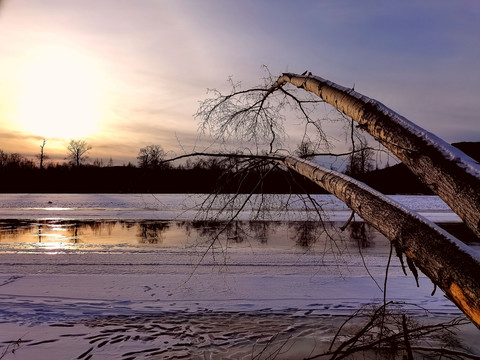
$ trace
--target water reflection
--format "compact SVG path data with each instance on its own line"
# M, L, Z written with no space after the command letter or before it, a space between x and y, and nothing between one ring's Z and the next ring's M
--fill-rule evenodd
M288 246L309 246L315 242L315 238L320 233L314 223L293 222L289 223L253 221L233 221L229 222L211 221L165 221L143 220L139 221L129 220L0 220L0 245L30 244L34 243L52 246L56 243L59 247L67 244L72 245L83 245L114 246L124 244L135 246L150 245L179 246L209 246L212 242L217 243L221 246L227 245L240 246Z
M187 235L191 237L195 237L197 244L208 243L212 241L240 244L245 243L250 243L250 240L263 244L267 244L268 238L272 236L274 232L272 228L273 222L250 221L233 221L229 222L211 221L183 221L178 223L178 226L184 229Z
M321 238L321 236L324 232L323 227L319 226L319 224L315 222L296 222L294 223L290 223L290 229L293 229L292 241L293 239L297 245L307 248L312 246L317 240Z
M374 228L367 223L362 221L358 222L354 222L350 223L348 228L350 233L350 238L357 243L358 247L363 249L364 248L368 248L374 246L373 238L373 234Z
M274 231L274 229L272 229L272 224L271 222L259 221L250 221L252 222L248 222L249 228L250 231L254 233L254 237L261 243L266 244L270 233Z
M146 222L138 223L138 230L137 235L139 238L139 243L148 244L157 244L162 243L166 231L170 226L168 222L157 222L150 221Z
M341 252L346 248L371 250L379 246L387 246L388 242L373 228L364 222L354 222L349 225L348 231L341 233L339 224L302 221L283 222L243 221L220 222L208 221L99 220L0 220L0 251L13 251L17 248L63 248L89 250L110 248L124 246L137 247L164 247L185 248L195 246L207 246L260 247L291 249L311 249L315 247L321 250L328 248Z

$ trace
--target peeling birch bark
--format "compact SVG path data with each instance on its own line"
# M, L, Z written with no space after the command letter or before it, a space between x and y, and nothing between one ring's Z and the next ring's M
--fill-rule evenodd
M279 77L271 89L276 89L287 82L318 95L322 99L356 121L362 129L366 131L398 157L415 175L435 193L439 195L478 237L480 237L480 168L479 164L459 150L455 148L436 136L426 131L375 100L362 95L352 90L316 76L305 76L287 73Z

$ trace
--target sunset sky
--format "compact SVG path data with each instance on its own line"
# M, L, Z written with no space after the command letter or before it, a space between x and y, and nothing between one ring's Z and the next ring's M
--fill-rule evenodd
M355 85L355 90L374 98L449 142L480 140L480 0L385 1L331 0L310 1L146 0L3 0L0 9L0 149L29 156L36 154L43 138L49 139L44 151L54 159L64 159L68 139L83 138L93 147L90 158L114 159L115 164L134 162L140 148L150 144L159 144L167 151L178 153L191 150L197 141L197 121L193 117L199 101L205 98L207 88L227 89L227 78L231 76L247 85L255 85L264 74L261 66L266 64L274 75L286 71L301 73L306 70L346 86ZM292 144L299 141L293 129L290 138Z

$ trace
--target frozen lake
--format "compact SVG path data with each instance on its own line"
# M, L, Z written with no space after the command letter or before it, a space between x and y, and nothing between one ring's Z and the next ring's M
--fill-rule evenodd
M432 296L433 285L427 277L420 275L420 288L411 274L405 277L398 258L392 258L386 289L384 283L390 248L388 240L362 221L353 222L343 233L338 228L351 214L343 204L330 196L322 195L314 197L325 212L323 224L313 220L316 213L299 199L293 197L289 207L278 207L279 197L254 199L239 214L238 221L226 223L227 215L219 214L222 202L211 203L210 213L198 212L204 199L201 195L93 194L1 194L0 199L0 342L7 343L25 335L31 345L20 346L16 354L30 360L43 352L53 359L78 356L90 348L93 359L125 358L118 355L139 351L135 358L148 358L148 348L174 356L179 349L189 352L193 348L181 339L193 331L191 325L200 322L213 333L220 325L217 321L237 322L237 316L250 315L249 321L239 324L239 346L250 355L243 339L254 329L271 320L272 327L288 334L298 327L300 337L321 339L338 321L329 317L344 317L363 306L382 303L385 289L387 300L417 304L416 316L425 319L448 318L460 315L460 311L438 291ZM430 196L397 196L392 198L432 220L456 228L460 221L439 198ZM198 344L211 347L225 356L237 348L222 335L218 340L214 336ZM134 339L155 326L156 320L172 331L165 336ZM270 204L260 216L254 210L259 201ZM92 346L92 335L101 339L106 330L113 334ZM200 325L192 334L197 338L206 334ZM123 337L126 321L132 334ZM226 211L237 212L239 203L235 203ZM316 325L307 323L314 318Z

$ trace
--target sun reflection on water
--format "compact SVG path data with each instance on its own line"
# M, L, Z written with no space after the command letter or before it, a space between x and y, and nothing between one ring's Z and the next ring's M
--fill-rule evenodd
M37 223L37 230L36 234L31 234L38 239L36 246L37 249L47 250L47 254L56 254L64 250L75 248L79 241L79 237L78 226L66 223L58 219L42 222L44 223Z
M35 247L38 249L47 254L51 255L55 255L63 252L66 250L73 249L72 244L67 243L59 241L60 242L46 242L40 243Z

